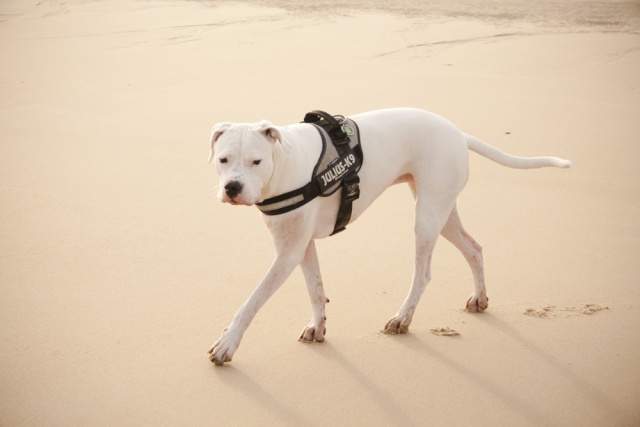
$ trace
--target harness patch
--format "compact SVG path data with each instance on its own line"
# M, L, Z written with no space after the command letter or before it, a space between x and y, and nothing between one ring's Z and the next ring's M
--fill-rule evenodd
M320 190L321 196L335 192L340 184L343 178L353 172L359 170L361 165L352 149L340 157L332 161L327 168L321 172L316 177Z
M341 118L340 128L344 133L345 139L341 141L336 141L335 136L330 133L331 129L320 124L312 123L316 128L321 136L322 150L320 157L314 169L311 179L317 183L319 196L326 197L331 195L340 189L344 178L359 171L362 165L362 152L360 144L360 139L359 130L356 123L352 119L339 117Z

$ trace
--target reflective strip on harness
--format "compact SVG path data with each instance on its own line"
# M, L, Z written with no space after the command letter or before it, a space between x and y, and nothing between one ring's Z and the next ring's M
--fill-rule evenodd
M304 201L304 195L300 194L278 202L273 202L268 205L260 206L259 209L263 212L268 214L270 212L283 209Z

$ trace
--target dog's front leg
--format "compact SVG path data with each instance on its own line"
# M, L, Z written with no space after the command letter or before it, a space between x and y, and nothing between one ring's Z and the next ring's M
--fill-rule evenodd
M329 301L325 295L319 265L315 244L313 240L308 245L301 267L304 275L312 305L312 318L310 323L305 327L299 340L302 342L323 342L326 331L325 322L326 322L325 305Z
M209 350L210 360L217 365L221 365L232 360L233 356L239 345L243 335L259 310L284 282L295 268L301 261L304 255L304 247L300 250L283 253L279 253L266 275L253 293L237 312L231 323L225 330L222 335Z

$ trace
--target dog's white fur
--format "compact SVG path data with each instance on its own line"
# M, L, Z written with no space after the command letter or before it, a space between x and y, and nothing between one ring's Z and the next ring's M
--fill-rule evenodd
M570 167L572 162L554 157L523 158L511 156L459 130L446 119L426 111L405 108L381 110L350 116L360 127L364 159L360 173L360 198L354 202L351 221L356 220L369 205L390 185L407 182L415 199L415 267L410 292L399 310L386 324L384 332L394 334L407 332L420 297L431 277L430 264L435 243L440 234L455 245L465 257L473 272L474 290L467 302L467 311L481 312L489 306L484 280L482 248L463 228L456 207L456 199L468 180L468 149L505 166L515 168ZM232 204L251 205L307 184L320 153L319 133L312 125L302 123L278 128L266 120L255 124L221 123L214 126L211 141L211 153L209 161L214 160L220 179L219 199ZM333 233L340 197L339 192L330 197L319 197L294 211L274 216L263 216L275 244L276 258L266 275L209 351L211 361L218 365L231 361L244 333L260 308L276 291L299 264L302 268L313 308L312 320L303 330L300 340L306 342L323 342L326 330L325 297L314 240L326 237Z

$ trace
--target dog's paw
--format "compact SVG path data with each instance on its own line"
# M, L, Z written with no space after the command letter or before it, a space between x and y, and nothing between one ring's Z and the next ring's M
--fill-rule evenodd
M390 319L386 324L382 332L386 334L404 334L408 332L408 329L412 319L412 317L408 315L403 316L399 314Z
M320 343L324 341L324 337L326 333L325 321L323 320L317 323L311 321L304 329L300 337L299 336L299 341L306 343L311 343L316 342Z
M480 313L487 309L489 304L488 303L489 299L486 292L482 291L479 295L474 294L467 300L466 305L466 311L476 313Z
M238 340L236 339L225 329L222 336L215 342L208 352L210 361L218 366L222 366L224 363L232 361L233 355L237 349L239 344Z

